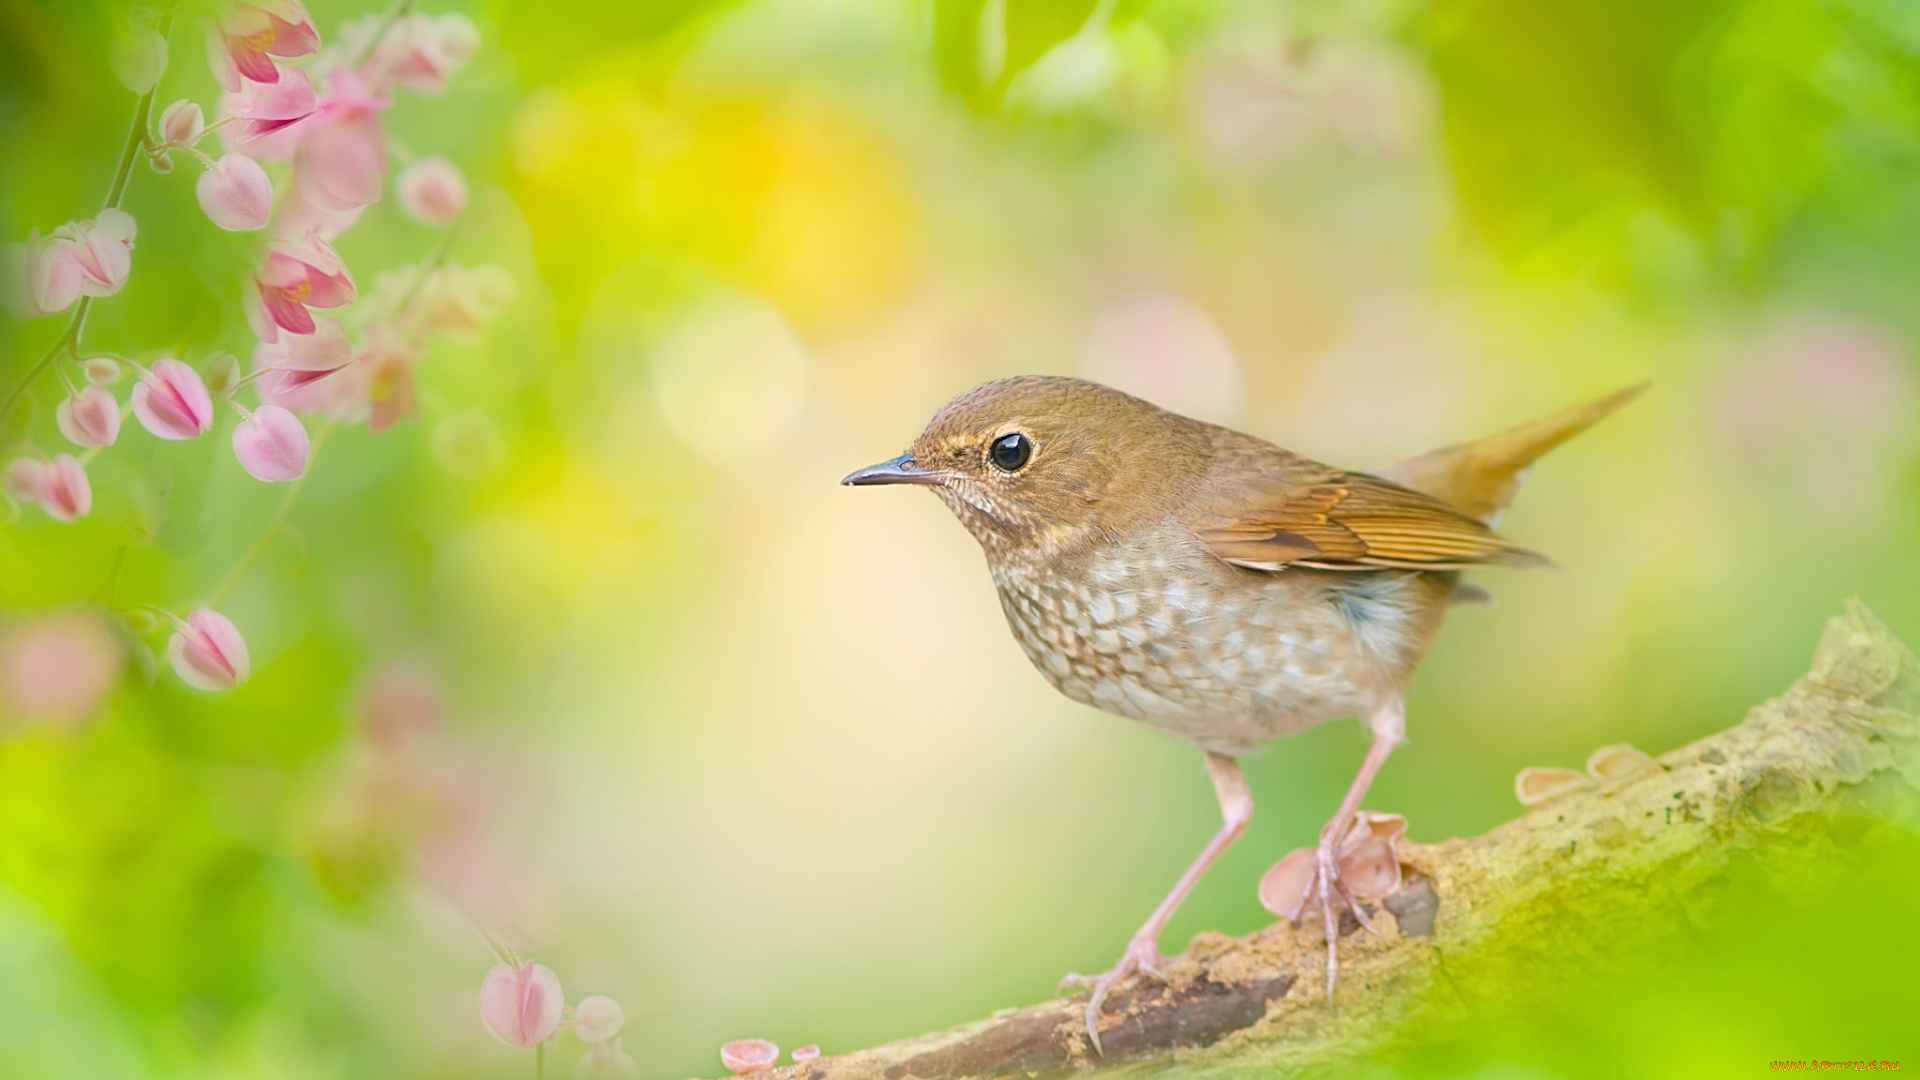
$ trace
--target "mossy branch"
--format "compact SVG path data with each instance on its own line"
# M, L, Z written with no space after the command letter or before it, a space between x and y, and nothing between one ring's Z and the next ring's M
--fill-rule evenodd
M1341 944L1343 971L1333 1005L1325 1001L1320 930L1279 923L1241 939L1205 932L1167 966L1169 985L1131 982L1111 999L1103 1018L1104 1057L1092 1054L1082 1028L1084 995L1013 1010L951 1030L772 1071L768 1080L956 1080L960 1078L1156 1072L1176 1065L1184 1076L1282 1076L1347 1072L1397 1039L1440 1036L1508 986L1550 993L1554 984L1632 973L1658 963L1658 949L1636 947L1701 917L1736 863L1757 861L1783 872L1833 854L1855 823L1910 811L1920 784L1920 663L1857 601L1828 623L1808 673L1736 726L1661 756L1634 772L1568 793L1478 837L1400 848L1408 883L1372 921L1382 934L1350 933Z

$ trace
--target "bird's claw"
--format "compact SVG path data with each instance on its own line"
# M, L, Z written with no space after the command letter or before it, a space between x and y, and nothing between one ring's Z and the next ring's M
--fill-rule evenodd
M1167 979L1160 967L1163 960L1153 939L1138 937L1132 939L1119 961L1111 970L1097 976L1069 974L1061 979L1060 990L1091 987L1092 991L1085 1013L1086 1030L1096 1054L1103 1054L1097 1023L1100 1010L1113 989L1125 978L1137 973L1164 983Z

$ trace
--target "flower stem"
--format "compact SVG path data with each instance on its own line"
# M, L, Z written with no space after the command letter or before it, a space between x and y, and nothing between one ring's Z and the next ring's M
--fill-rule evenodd
M536 1080L543 1080L544 1076L544 1060L545 1042L536 1045Z
M82 297L77 301L66 328L50 347L0 399L0 419L6 418L17 401L62 354L76 354L92 297ZM134 165L146 142L146 134L158 85L138 98L132 125L110 186L104 208L118 208L125 194ZM163 40L169 36L175 5L170 0L163 7L157 29Z
M308 476L327 436L335 426L330 421L318 429L312 437L305 471L289 484L274 514L264 529L227 575L207 598L207 607L216 607L244 576L282 527Z

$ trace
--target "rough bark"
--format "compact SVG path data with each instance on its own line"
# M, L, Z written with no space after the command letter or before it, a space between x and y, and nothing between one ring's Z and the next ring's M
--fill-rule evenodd
M1574 790L1478 837L1399 847L1406 883L1372 920L1379 934L1349 932L1341 944L1342 976L1331 1006L1324 995L1322 931L1279 923L1241 939L1204 933L1166 967L1168 985L1134 979L1110 1000L1102 1020L1103 1055L1092 1054L1082 1027L1084 994L1010 1011L951 1030L772 1071L770 1080L896 1080L1178 1071L1196 1076L1328 1074L1358 1065L1392 1040L1446 1031L1522 972L1530 987L1658 963L1656 951L1633 947L1659 931L1699 919L1733 864L1754 861L1783 872L1847 844L1851 823L1911 812L1920 783L1920 664L1861 604L1853 602L1826 626L1809 671L1780 696L1753 709L1741 724L1665 754L1629 774Z

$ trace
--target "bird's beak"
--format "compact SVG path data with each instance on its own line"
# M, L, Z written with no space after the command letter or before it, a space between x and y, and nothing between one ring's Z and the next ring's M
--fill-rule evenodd
M907 453L890 460L855 471L842 480L843 485L860 486L891 484L938 485L944 482L945 474L923 470L917 466L911 454Z

